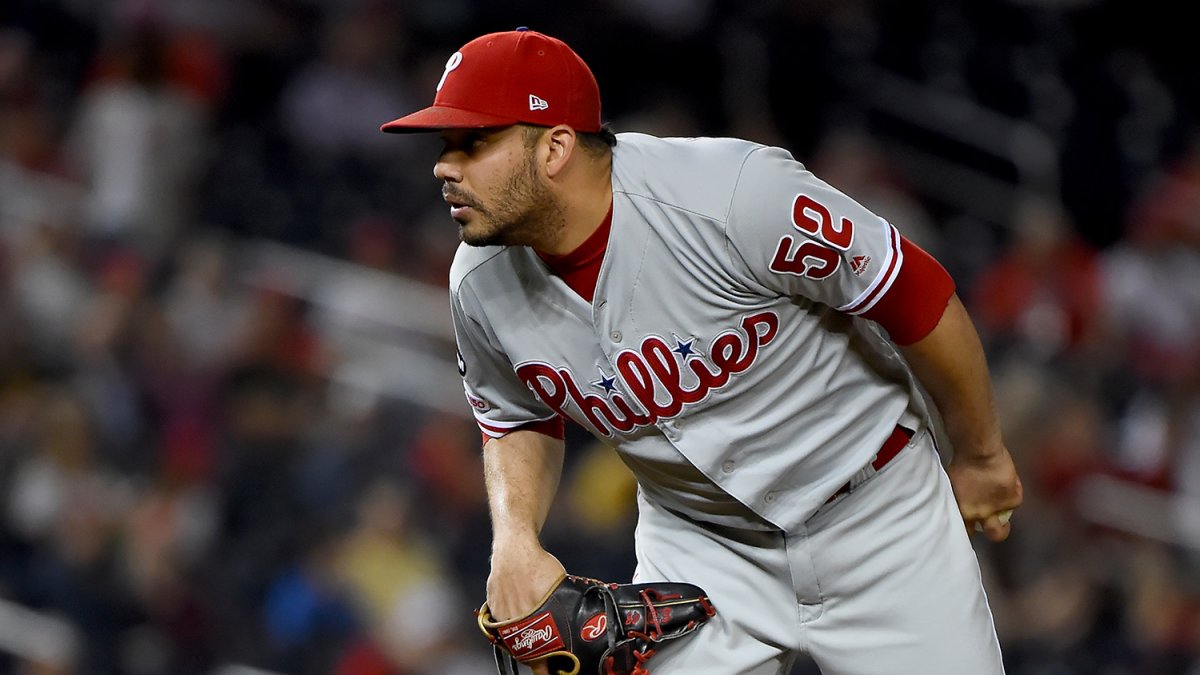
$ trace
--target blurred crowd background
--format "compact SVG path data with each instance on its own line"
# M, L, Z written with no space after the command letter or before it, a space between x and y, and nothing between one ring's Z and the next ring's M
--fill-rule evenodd
M987 345L1007 439L1025 479L1026 500L1007 544L976 543L1012 675L1200 674L1200 144L1194 25L1169 4L1126 0L558 0L5 0L0 5L0 673L451 675L489 673L491 656L470 615L483 595L489 540L476 431L457 383L445 304L446 273L458 239L431 174L436 140L378 134L378 124L429 103L448 54L475 35L525 25L565 38L594 67L614 129L673 135L734 135L787 147L819 175L875 210L945 262ZM632 574L633 483L616 458L572 429L568 465L546 543L574 573L619 580Z

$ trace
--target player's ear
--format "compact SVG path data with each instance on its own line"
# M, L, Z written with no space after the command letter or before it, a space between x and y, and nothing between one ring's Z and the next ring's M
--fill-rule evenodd
M548 150L545 160L545 166L548 176L553 177L561 173L576 150L577 144L576 131L567 125L558 125L548 130L543 140L547 145Z

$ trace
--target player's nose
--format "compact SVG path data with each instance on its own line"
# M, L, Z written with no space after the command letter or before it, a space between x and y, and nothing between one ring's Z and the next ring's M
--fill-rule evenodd
M444 153L435 164L434 169L434 174L437 179L446 182L456 183L461 181L461 171L458 165L448 160Z

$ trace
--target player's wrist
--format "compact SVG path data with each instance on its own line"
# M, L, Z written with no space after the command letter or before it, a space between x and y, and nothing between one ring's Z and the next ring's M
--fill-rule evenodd
M542 548L537 532L534 528L514 526L510 527L498 527L494 530L492 546L492 556L499 556L509 555L514 552L526 552L532 550L541 550Z
M979 465L985 465L1004 459L1008 454L1008 450L1001 439L997 438L982 441L954 444L954 457L960 460Z
M981 461L1002 457L1007 451L1006 447L996 424L965 424L947 419L946 424L946 432L951 444L955 456Z

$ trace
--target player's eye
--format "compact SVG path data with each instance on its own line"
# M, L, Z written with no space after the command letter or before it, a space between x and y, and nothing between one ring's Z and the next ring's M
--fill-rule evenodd
M459 132L447 133L442 136L443 143L442 154L459 151L460 152L470 153L479 149L486 142L486 134L473 131L467 132Z

